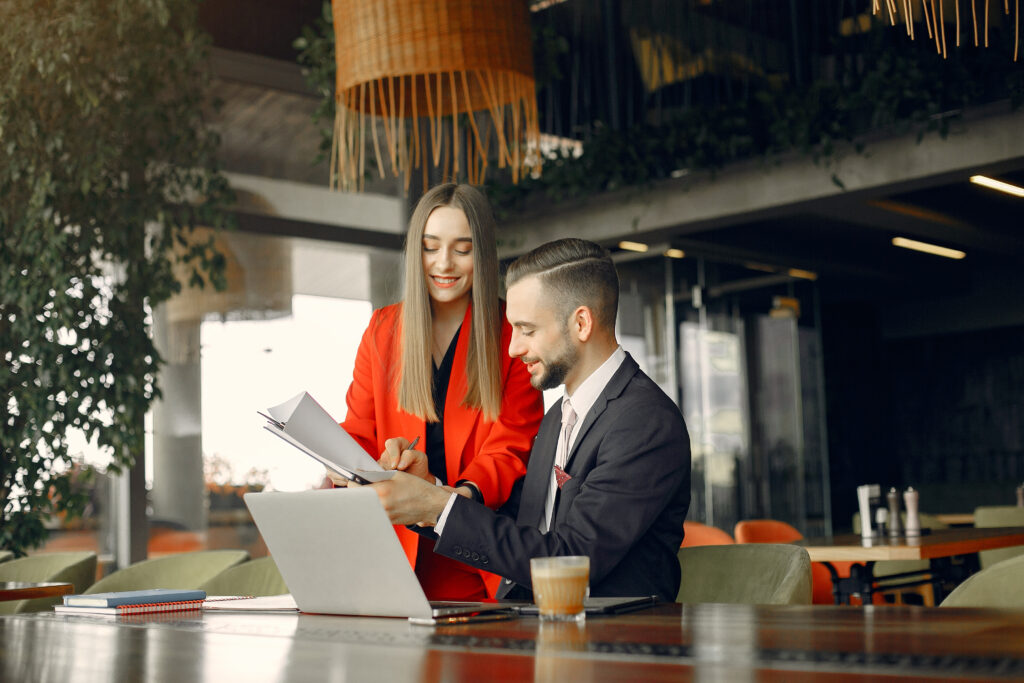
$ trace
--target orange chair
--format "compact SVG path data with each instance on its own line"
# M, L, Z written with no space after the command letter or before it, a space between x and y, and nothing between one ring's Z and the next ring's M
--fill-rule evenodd
M794 527L785 522L769 519L739 521L734 528L736 543L785 543L803 539L802 534ZM834 604L832 589L833 584L829 570L821 562L811 562L812 584L812 604ZM852 562L831 562L833 567L841 577L849 577ZM884 602L881 595L876 592L874 602Z
M158 527L151 530L147 546L148 557L152 558L172 554L204 550L203 539L199 533L185 530L177 530Z
M726 532L718 528L694 521L684 521L684 539L680 547L734 544L734 539Z

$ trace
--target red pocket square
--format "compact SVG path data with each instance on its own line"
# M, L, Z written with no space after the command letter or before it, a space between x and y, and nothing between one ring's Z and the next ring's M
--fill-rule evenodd
M563 487L564 483L572 478L569 474L556 464L554 467L555 476L557 484L560 490Z

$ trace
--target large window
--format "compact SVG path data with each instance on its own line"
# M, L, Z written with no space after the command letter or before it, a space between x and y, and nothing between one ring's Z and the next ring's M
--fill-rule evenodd
M208 322L202 323L202 443L209 483L217 485L261 484L276 490L300 490L318 485L323 478L323 467L259 428L262 422L256 413L306 390L337 420L345 419L345 395L350 384L356 351L361 335L369 321L371 307L369 302L303 295L293 297L293 315L284 319L268 321Z
M145 517L148 529L147 557L198 549L243 548L256 558L267 552L247 512L242 496L248 491L308 489L324 485L324 470L319 464L265 432L258 412L307 390L339 421L343 419L357 348L372 311L371 298L387 303L401 278L398 254L315 240L234 234L224 243L232 266L226 291L187 292L154 313L154 332L164 360L160 381L163 397L146 421L145 502L125 513L125 487L105 471L110 457L79 435L71 435L78 462L99 472L92 495L93 504L85 518L68 522L57 520L44 550L90 549L100 555L100 575L125 562L117 540L127 513L133 529Z

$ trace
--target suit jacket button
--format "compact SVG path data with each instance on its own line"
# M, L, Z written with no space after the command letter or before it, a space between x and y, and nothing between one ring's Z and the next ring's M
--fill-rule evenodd
M462 556L462 550L460 546L455 546L454 549L454 554L458 556Z
M473 561L478 561L480 558L479 554L476 552L472 552L471 557Z
M484 556L481 556L481 560L482 564L486 564L485 565L489 563L489 560L487 556L486 555L482 555Z

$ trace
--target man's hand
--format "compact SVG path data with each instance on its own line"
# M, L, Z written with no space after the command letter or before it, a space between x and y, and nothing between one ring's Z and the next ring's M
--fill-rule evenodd
M429 471L428 460L426 454L420 451L410 449L411 443L403 437L397 437L386 440L385 449L381 454L378 461L381 467L386 470L394 469L406 472L432 484L434 483L434 476Z
M370 486L376 491L382 506L393 524L408 525L433 526L444 509L453 491L450 487L437 486L405 472L398 472L389 480L375 483Z

